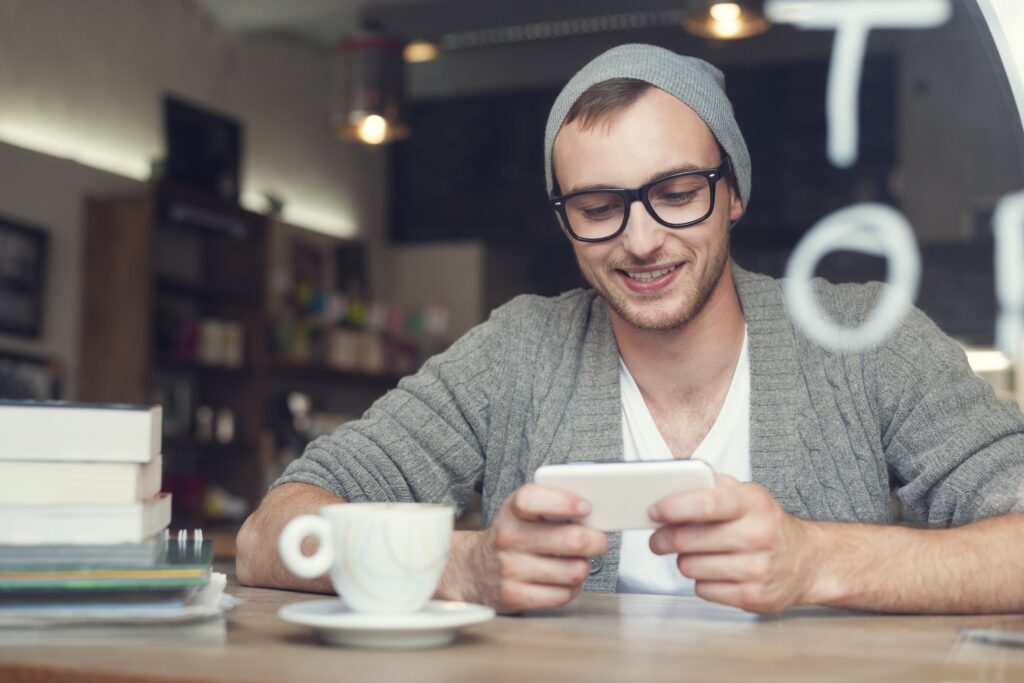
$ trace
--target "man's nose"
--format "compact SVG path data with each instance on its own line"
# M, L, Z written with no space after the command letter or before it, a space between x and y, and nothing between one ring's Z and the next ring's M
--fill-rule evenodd
M622 245L625 250L638 259L645 259L657 253L663 245L666 237L666 230L650 214L642 202L638 200L631 204L628 222L624 231Z

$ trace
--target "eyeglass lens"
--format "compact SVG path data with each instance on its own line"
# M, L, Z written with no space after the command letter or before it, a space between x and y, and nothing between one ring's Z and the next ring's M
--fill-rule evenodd
M711 211L711 194L708 179L702 175L688 175L665 179L648 189L648 201L657 218L667 223L680 224L701 220ZM571 197L565 204L565 215L573 232L578 236L588 239L598 239L612 235L622 227L625 208L623 195L615 192L592 192Z

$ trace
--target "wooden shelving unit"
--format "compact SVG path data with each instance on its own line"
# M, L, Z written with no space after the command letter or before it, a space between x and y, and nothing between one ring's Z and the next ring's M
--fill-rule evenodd
M274 439L294 438L282 409L290 392L301 391L325 414L357 415L400 380L401 374L340 369L321 362L299 362L270 354L272 319L286 314L267 288L274 259L290 254L287 240L297 233L328 255L337 246L353 243L306 232L188 190L157 183L137 195L90 198L87 203L80 364L80 400L100 402L161 403L165 405L164 440L165 481L173 494L180 485L174 525L211 527L196 501L196 487L216 484L254 507L281 465ZM245 343L240 359L211 358L195 352L178 322L187 321L194 335L196 321L211 318L240 326ZM198 406L228 410L234 419L234 436L227 444L198 433L195 416ZM178 406L177 393L185 397Z
M80 367L80 398L85 401L148 403L159 402L166 387L180 387L189 396L179 433L168 433L165 421L165 484L185 475L221 486L254 506L263 492L260 444L265 441L266 305L266 218L194 191L157 183L138 195L92 198L87 201ZM167 311L176 308L200 319L226 320L240 327L244 341L241 363L236 367L170 352L160 328ZM227 444L197 441L193 423L195 410L201 404L233 415L234 437ZM176 525L193 525L205 523L193 502L181 501L192 508L176 508Z

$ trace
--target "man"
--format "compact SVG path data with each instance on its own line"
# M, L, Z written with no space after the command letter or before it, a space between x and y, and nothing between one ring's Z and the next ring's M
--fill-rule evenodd
M567 84L552 108L544 144L551 200L592 290L514 299L375 404L363 418L312 444L277 483L239 533L238 576L247 583L330 592L328 580L299 581L277 560L276 539L288 519L340 500L437 500L462 505L474 488L482 492L485 530L457 532L438 597L486 603L506 612L566 604L582 589L683 593L765 614L805 603L900 612L1014 612L1024 608L1024 517L1020 516L1024 461L1024 419L1014 405L996 406L992 393L968 368L962 351L917 310L881 348L856 354L832 354L803 338L788 318L779 281L743 271L729 260L728 234L748 203L751 165L719 72L708 64L651 46L626 44L597 57ZM716 489L671 496L651 508L659 530L607 535L586 527L545 521L586 515L588 502L529 482L543 463L671 458L705 458L719 473ZM869 314L879 287L817 283L822 305L842 324L855 325ZM917 528L893 526L892 489Z

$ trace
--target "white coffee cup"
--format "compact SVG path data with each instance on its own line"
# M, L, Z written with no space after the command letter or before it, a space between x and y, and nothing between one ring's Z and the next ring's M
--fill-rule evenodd
M304 515L291 520L284 529L278 543L279 552L286 567L299 578L312 579L329 571L332 584L347 607L360 612L389 613L408 613L418 611L430 601L445 568L454 525L454 508L446 505L411 503L345 503L323 506L317 515ZM320 545L311 556L302 555L301 544L306 537L315 537Z

